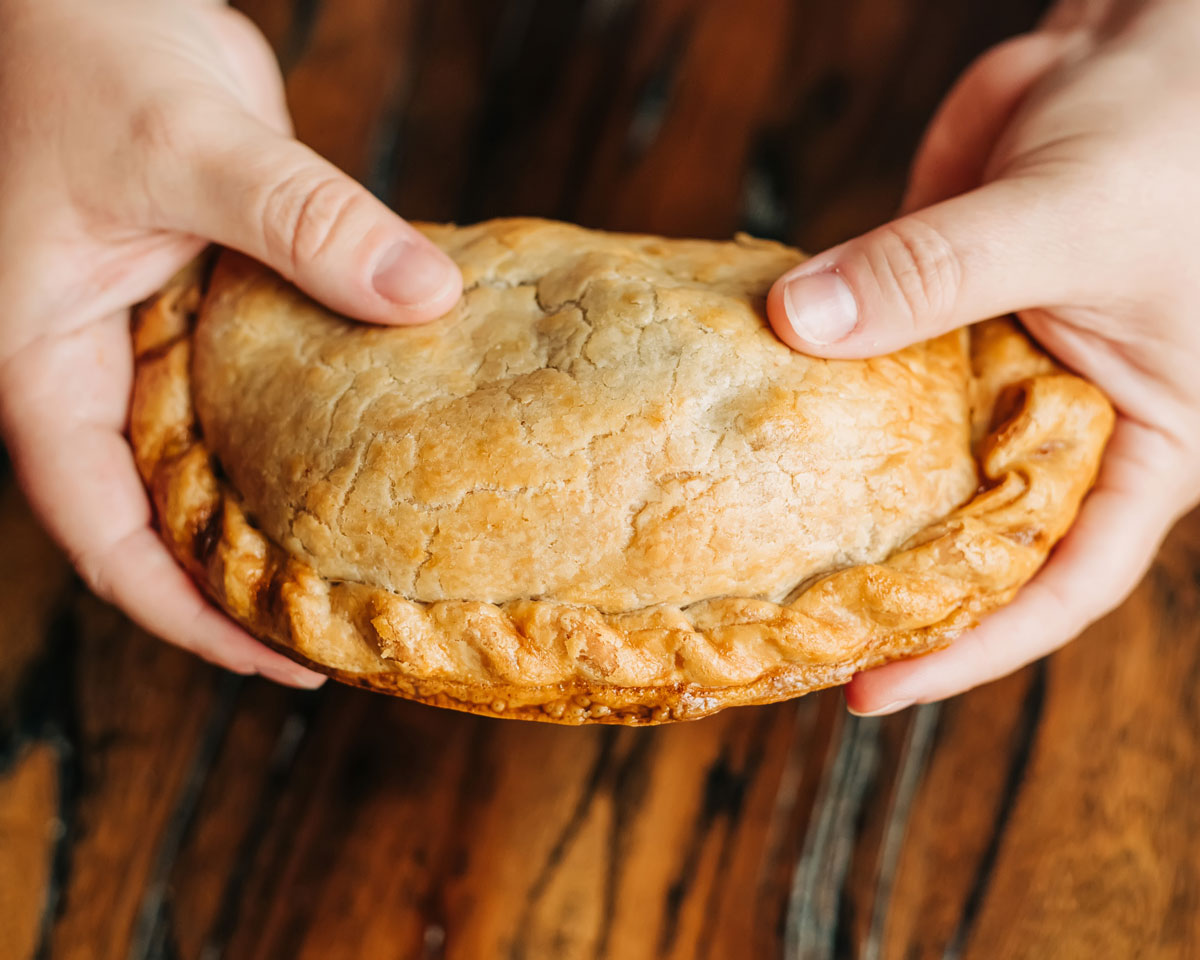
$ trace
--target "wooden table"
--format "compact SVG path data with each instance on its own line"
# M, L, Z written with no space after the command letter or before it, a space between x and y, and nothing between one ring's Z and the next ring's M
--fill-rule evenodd
M837 692L655 730L575 729L473 718L331 686L315 695L233 678L147 637L81 591L6 481L0 519L0 958L26 958L372 958L926 958L1200 958L1200 761L1199 518L1177 529L1143 586L1122 609L1049 661L949 703L874 721L849 718ZM1033 23L1040 3L967 4L958 0L642 0L256 0L245 5L281 52L300 134L412 217L472 220L495 214L547 214L601 226L723 237L740 228L817 248L885 219L896 202L917 135L939 97L972 55Z

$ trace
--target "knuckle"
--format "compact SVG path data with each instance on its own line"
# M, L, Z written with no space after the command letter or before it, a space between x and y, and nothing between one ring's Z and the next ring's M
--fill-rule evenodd
M362 189L347 178L333 174L298 172L282 179L267 190L262 200L261 213L266 248L273 256L297 270L304 264L319 258L335 244L357 212L362 202Z
M117 604L120 599L120 584L122 570L128 567L127 561L131 547L136 547L138 538L142 536L142 530L134 530L107 542L94 544L69 551L71 563L90 590L105 602Z
M115 584L108 570L108 566L103 555L89 552L82 552L71 557L72 564L88 589L100 599L107 603L113 603L115 599Z
M871 267L883 286L889 302L898 301L906 306L913 322L932 316L942 316L953 309L962 281L962 265L957 253L947 239L937 230L923 221L913 218L905 218L881 228L876 249L876 263Z

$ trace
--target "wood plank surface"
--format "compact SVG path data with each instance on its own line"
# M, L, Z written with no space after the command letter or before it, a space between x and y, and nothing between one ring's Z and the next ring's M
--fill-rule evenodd
M1200 514L1180 524L1139 592L1118 611L1047 662L950 702L883 719L850 718L836 692L675 726L644 730L560 728L463 716L334 686L309 694L225 675L149 638L81 591L5 479L0 511L0 958L139 960L697 958L1200 958L1200 705ZM938 100L973 55L1035 23L1041 0L982 5L938 0L244 0L284 62L298 132L411 218L472 220L496 214L544 214L604 227L721 237L742 228L817 249L886 220L898 201L912 149Z

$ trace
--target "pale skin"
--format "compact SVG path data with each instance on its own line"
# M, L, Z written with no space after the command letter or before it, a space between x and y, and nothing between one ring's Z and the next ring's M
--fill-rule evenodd
M334 309L373 324L419 324L445 313L459 298L462 280L453 264L359 185L292 139L276 63L252 24L211 0L0 0L0 304L0 429L31 505L92 588L150 631L229 669L299 686L318 686L321 677L264 648L208 604L160 544L124 433L132 373L128 313L210 240L256 256ZM880 713L943 698L1008 673L1062 645L1121 600L1141 578L1166 530L1200 495L1200 278L1200 0L1062 3L1040 29L986 53L964 76L933 120L916 160L901 218L817 256L776 283L767 307L779 337L796 349L828 358L873 356L994 315L1015 312L1048 351L1104 388L1120 412L1100 477L1073 530L1015 602L939 653L859 674L846 690L855 712Z

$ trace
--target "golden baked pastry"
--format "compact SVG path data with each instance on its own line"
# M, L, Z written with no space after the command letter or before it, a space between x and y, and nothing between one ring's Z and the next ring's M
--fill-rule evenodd
M871 361L824 361L793 352L774 337L763 316L771 281L803 258L789 247L742 237L727 243L606 234L539 220L500 220L469 227L427 226L422 229L463 269L466 294L451 314L419 329L370 327L333 316L258 263L228 252L183 274L135 316L136 381L130 436L168 545L211 597L251 632L291 656L346 682L473 712L566 722L650 723L703 716L727 706L778 700L846 681L856 670L944 646L1029 579L1070 524L1095 474L1114 414L1097 388L1059 369L1008 321L997 320Z

